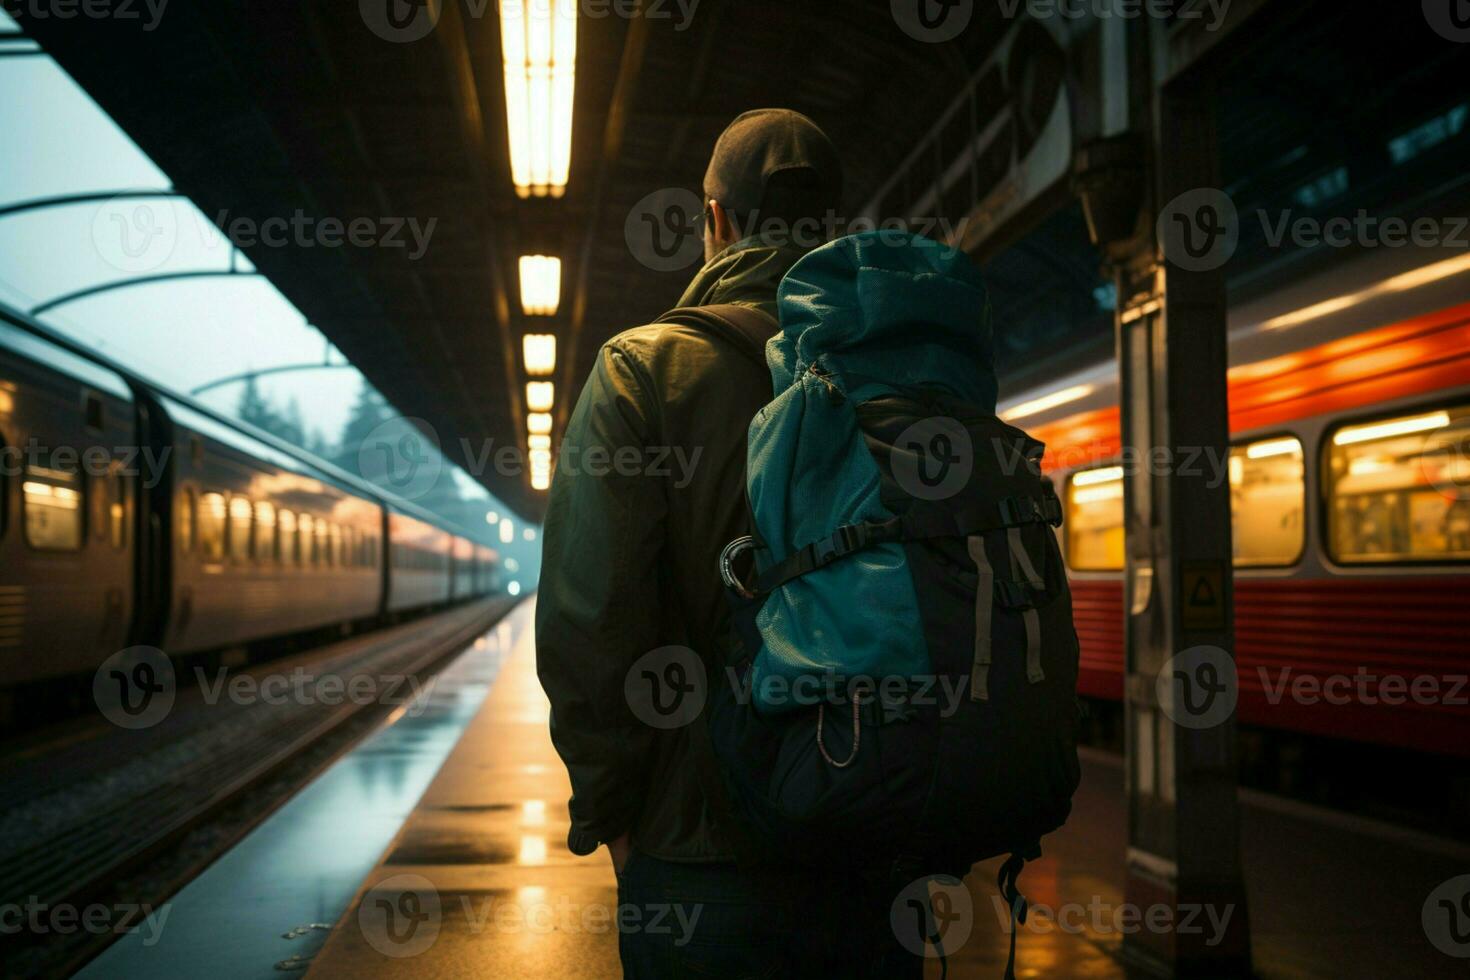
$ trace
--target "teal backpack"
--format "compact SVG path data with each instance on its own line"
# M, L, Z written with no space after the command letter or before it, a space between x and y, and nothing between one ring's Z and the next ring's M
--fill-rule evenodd
M1066 821L1078 780L1077 644L1067 583L1054 530L1061 522L1061 505L1039 467L1044 446L997 418L989 303L978 273L965 254L919 236L879 230L834 241L808 254L791 269L778 290L782 330L765 345L775 398L749 424L747 465L750 534L730 543L720 560L738 638L726 672L734 682L713 685L708 731L740 837L769 860L858 869L899 883L930 875L962 877L976 861L1007 854L998 883L1016 918L1026 917L1015 879L1025 861L1040 855L1040 838Z

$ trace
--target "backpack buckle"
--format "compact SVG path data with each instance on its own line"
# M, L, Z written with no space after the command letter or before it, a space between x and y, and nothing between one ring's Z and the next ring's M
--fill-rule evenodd
M1003 498L998 504L1002 525L1008 527L1034 523L1044 523L1056 527L1061 525L1063 517L1060 500L1053 494L1048 494L1042 497L1020 496Z
M866 525L846 525L839 528L826 538L813 544L814 567L819 568L841 557L866 547L868 538Z

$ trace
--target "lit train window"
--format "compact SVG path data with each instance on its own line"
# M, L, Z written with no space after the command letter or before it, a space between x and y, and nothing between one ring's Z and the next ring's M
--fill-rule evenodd
M315 527L314 562L327 566L331 565L333 561L329 523L324 520L317 520Z
M1123 498L1123 468L1119 466L1105 466L1074 473L1068 481L1066 496L1067 512L1064 524L1066 531L1066 554L1069 566L1078 570L1121 570L1124 563Z
M301 561L301 556L295 514L288 510L280 510L278 514L278 536L281 558L283 562L299 565Z
M225 531L226 503L223 494L210 492L200 496L197 514L197 537L198 549L202 559L206 561L217 562L223 560L225 553Z
M70 551L80 550L84 542L84 505L82 476L73 468L49 467L30 464L26 468L22 489L24 501L26 540L31 547L39 550Z
M1470 405L1443 410L1421 412L1340 427L1331 434L1328 464L1328 541L1331 557L1342 563L1439 562L1470 560Z
M1288 566L1298 561L1305 544L1304 512L1305 508L1304 455L1301 441L1294 437L1284 436L1263 439L1231 448L1229 460L1229 473L1234 561L1237 566Z
M128 484L121 462L113 462L108 478L110 484L108 524L110 542L115 549L122 550L127 546L127 520Z
M255 505L255 554L260 560L279 562L281 557L275 508L271 503L262 501Z
M195 524L196 497L193 488L186 488L180 497L175 516L178 543L180 552L186 554L192 552L195 546L194 532Z
M229 500L229 516L228 551L232 560L238 562L248 561L254 555L254 544L252 538L252 518L253 508L248 498L236 496Z
M313 566L319 562L316 547L315 526L313 517L305 513L299 514L298 531L299 546L302 562L307 565Z

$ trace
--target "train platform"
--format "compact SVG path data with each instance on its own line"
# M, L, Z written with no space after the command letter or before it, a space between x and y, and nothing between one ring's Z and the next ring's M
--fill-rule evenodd
M500 976L618 978L616 882L605 852L579 859L565 849L569 784L548 737L548 705L535 676L532 599L525 601L447 670L423 713L406 712L345 757L170 903L169 918L157 935L140 930L115 945L82 976L198 975L206 966L211 977L265 977L306 970L309 978ZM1464 963L1435 947L1425 934L1425 908L1436 887L1470 870L1469 845L1248 791L1244 796L1243 841L1257 975L1263 978L1462 976ZM1045 856L1027 866L1020 882L1033 910L1018 939L1018 977L1126 977L1146 975L1126 963L1124 936L1141 928L1218 930L1244 909L1132 909L1125 901L1126 815L1120 758L1085 749L1083 782L1070 824L1044 841ZM951 977L999 977L1008 951L1007 921L989 862L966 879L966 895L941 910ZM941 965L932 960L925 975L938 978Z

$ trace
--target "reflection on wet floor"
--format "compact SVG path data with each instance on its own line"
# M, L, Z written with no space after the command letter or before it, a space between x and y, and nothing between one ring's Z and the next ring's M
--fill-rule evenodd
M536 976L617 977L616 884L605 851L580 859L566 850L568 781L549 739L547 701L536 678L533 642L528 632L519 635L486 702L404 826L384 863L371 872L355 905L314 962L310 977Z
M530 632L530 608L524 604L475 642L453 664L427 684L422 697L399 708L384 726L335 764L169 902L166 921L156 936L141 931L123 937L78 975L88 978L206 976L212 979L281 977L281 969L303 970L328 936L326 926L336 922L368 872L375 866L470 721L475 717L506 657L520 635Z

